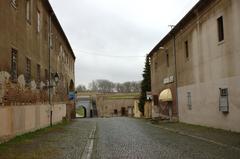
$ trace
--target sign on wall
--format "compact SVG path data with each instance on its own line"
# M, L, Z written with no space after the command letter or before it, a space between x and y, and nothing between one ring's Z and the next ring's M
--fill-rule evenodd
M174 76L170 76L165 78L164 77L163 83L166 84L173 83L174 81Z

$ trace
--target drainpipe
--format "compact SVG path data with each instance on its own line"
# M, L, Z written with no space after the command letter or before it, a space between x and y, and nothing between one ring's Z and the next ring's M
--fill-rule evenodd
M176 97L176 103L177 113L177 117L179 117L179 113L178 109L179 111L178 102L178 83L177 68L177 63L176 48L176 36L174 30L173 31L173 46L174 58L175 72L175 80L177 81L175 81L176 95L175 93Z
M52 16L52 13L50 13L49 18L49 35L48 39L49 38L48 42L49 44L48 57L49 67L48 65L49 72L48 72L49 74L48 83L49 81L48 86L48 93L49 97L50 113L50 125L52 128L52 116L53 116L51 96L51 44L52 46L51 38L52 34L51 36L52 32L51 34L52 30L51 25Z

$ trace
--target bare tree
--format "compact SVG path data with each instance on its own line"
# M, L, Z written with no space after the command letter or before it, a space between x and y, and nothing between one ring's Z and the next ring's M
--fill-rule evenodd
M102 92L114 92L125 93L140 92L140 82L131 81L131 82L118 83L114 83L108 80L93 80L89 85L89 89L93 91Z
M76 91L81 92L87 91L86 87L85 86L80 84L80 85L77 86Z

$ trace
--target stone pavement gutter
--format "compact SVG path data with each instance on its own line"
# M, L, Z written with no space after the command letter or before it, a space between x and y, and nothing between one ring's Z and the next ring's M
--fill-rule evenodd
M182 135L190 137L207 142L218 145L223 147L227 147L235 150L240 151L240 133L237 133L223 130L206 127L194 125L187 124L183 123L173 122L165 122L160 121L158 122L151 122L153 125L162 129L172 132Z
M91 159L93 150L94 143L96 131L96 122L95 125L90 134L86 145L83 153L81 159Z

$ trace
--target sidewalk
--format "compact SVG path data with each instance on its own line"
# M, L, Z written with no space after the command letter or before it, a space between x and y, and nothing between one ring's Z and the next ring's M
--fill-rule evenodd
M74 159L80 158L85 150L85 147L88 141L90 132L95 126L95 122L89 120L81 119L75 120L69 123L67 123L56 125L51 128L50 127L20 136L4 144L0 145L0 159Z
M152 122L152 124L163 129L173 132L183 135L199 139L200 140L204 140L204 141L212 143L217 144L224 147L231 147L240 151L240 133L236 133L228 131L217 129L206 127L193 125L181 123L160 122Z

